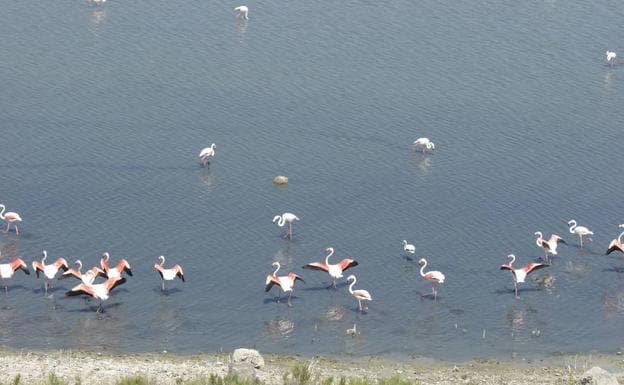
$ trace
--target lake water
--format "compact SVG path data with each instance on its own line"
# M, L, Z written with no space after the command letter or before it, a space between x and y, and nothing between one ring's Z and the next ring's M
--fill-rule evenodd
M233 9L240 3L207 1L108 1L100 7L81 0L47 2L5 1L0 16L1 86L0 99L0 200L23 217L19 233L0 234L3 261L21 255L29 264L44 251L95 266L104 250L129 261L135 274L106 301L104 314L94 313L95 302L64 296L76 281L56 281L48 299L42 294L43 280L18 273L9 283L9 296L0 296L0 343L15 348L95 348L122 352L167 351L185 353L226 350L251 345L266 353L423 355L447 359L550 355L558 352L617 351L624 336L624 259L618 252L604 257L608 242L618 236L622 215L622 121L624 65L607 66L605 50L624 55L624 3L616 1L419 1L249 2L249 21L236 20ZM360 264L346 272L358 275L356 288L368 289L374 297L366 314L359 313L343 279L334 291L325 272L301 269L308 262L322 260L328 246L336 248L335 261L350 256ZM518 256L517 266L535 260L544 253L535 244L534 231L560 234L566 239L552 265L529 276L516 301L510 272L498 270L510 252ZM289 307L275 301L277 289L264 293L264 282L274 260L304 277ZM164 295L153 265L161 254L184 267L186 282L172 282ZM419 257L447 276L436 301L420 296L431 288L419 274ZM285 230L271 223L273 216L289 211L299 215L292 242L282 238ZM594 231L593 241L582 249L565 222L574 218ZM424 135L436 143L436 151L428 156L413 152L411 142ZM216 157L208 168L199 167L198 151L216 142ZM407 258L402 249L403 238L416 245L416 254ZM272 185L271 179L280 173L291 178L287 186ZM535 280L548 275L555 279L552 288L541 288ZM361 334L353 339L345 333L355 323Z

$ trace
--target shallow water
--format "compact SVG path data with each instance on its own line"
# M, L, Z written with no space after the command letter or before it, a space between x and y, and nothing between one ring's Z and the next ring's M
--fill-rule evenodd
M607 243L618 235L622 180L619 176L623 95L621 66L608 67L604 52L621 50L623 6L620 2L560 2L555 0L508 4L466 1L293 3L251 2L248 22L234 19L234 3L198 2L125 2L110 0L100 7L76 0L45 3L8 2L0 16L1 79L0 122L2 133L0 200L23 217L20 235L0 234L3 259L19 255L30 263L43 251L94 266L104 250L131 263L135 275L114 292L101 315L94 313L95 303L63 295L75 282L57 281L49 298L43 297L43 280L19 273L9 284L9 296L0 297L0 343L15 347L52 348L94 347L122 351L206 352L252 345L264 351L294 353L419 354L449 359L619 349L624 319L624 262L621 255L603 256ZM322 260L327 246L335 247L337 260L349 256L358 260L356 288L368 289L373 297L368 314L360 314L344 280L332 291L325 273L301 269L305 263ZM517 266L542 256L532 234L539 230L566 238L552 266L529 276L515 301L510 273L498 269L510 252L518 256ZM298 284L292 308L276 302L277 288L267 294L262 286L274 260L303 276L306 284ZM184 267L187 282L172 282L164 295L153 266L160 254ZM420 296L431 288L418 274L419 257L447 276L436 301ZM565 222L573 218L595 231L594 241L581 250ZM291 242L270 219L287 210L300 216ZM436 142L436 151L428 156L411 151L411 142L424 135ZM197 153L212 142L217 143L217 155L209 168L199 168ZM416 245L416 255L408 257L401 251L403 238ZM290 177L288 186L274 186L270 180L279 173ZM540 288L533 279L554 276L553 288ZM355 339L345 333L355 322L361 334Z

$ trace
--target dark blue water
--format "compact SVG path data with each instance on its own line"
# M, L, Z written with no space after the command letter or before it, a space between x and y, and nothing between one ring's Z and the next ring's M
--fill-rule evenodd
M3 261L18 255L30 263L44 251L95 266L104 250L131 263L135 275L114 291L101 315L94 312L95 303L64 295L74 282L56 281L50 297L42 295L43 280L19 273L9 284L9 296L0 296L0 343L17 348L102 348L118 351L208 352L253 345L266 352L424 355L443 358L507 357L514 353L536 356L559 352L614 351L620 348L624 319L624 261L620 255L603 256L609 241L618 235L622 209L621 147L624 64L608 67L605 55L607 48L624 56L623 3L614 1L591 2L405 1L277 2L251 1L248 22L234 19L235 2L135 2L110 0L100 7L81 1L5 2L0 17L0 129L2 134L0 200L23 217L20 235L0 234ZM300 268L306 263L322 259L328 246L335 247L337 260L348 256L358 260L356 288L368 289L373 297L368 314L360 314L343 280L337 290L327 290L328 275ZM569 243L561 246L552 266L530 276L515 300L510 273L498 269L510 252L518 256L517 266L542 256L532 233L560 233ZM304 277L289 308L262 288L274 260ZM184 267L187 282L172 282L166 295L160 292L160 278L152 267L160 254ZM422 257L447 276L436 301L421 297L430 287L419 275L417 260ZM300 216L292 242L270 219L288 210ZM593 241L582 250L565 223L573 218L594 231ZM436 142L436 152L425 156L411 151L411 142L424 135ZM197 154L212 142L217 144L217 155L208 169L199 167ZM416 245L416 254L407 259L400 246L403 238ZM549 274L555 281L550 289L541 288L535 280ZM279 187L270 182L278 174L288 175L290 184ZM355 322L361 334L354 339L345 333Z

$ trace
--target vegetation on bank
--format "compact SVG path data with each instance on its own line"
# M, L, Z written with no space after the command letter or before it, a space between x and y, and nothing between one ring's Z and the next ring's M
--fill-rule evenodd
M287 374L282 375L283 385L423 385L418 381L395 375L391 377L375 379L363 378L350 378L342 377L338 378L330 377L321 378L317 375L314 375L310 369L311 365L307 365L296 363ZM239 378L236 374L224 376L212 375L191 380L186 380L178 379L175 385L264 385L264 383L256 379L254 380ZM45 381L32 383L23 381L19 374L14 377L10 382L4 383L0 382L0 385L83 385L83 382L79 376L71 380L64 379L59 377L53 373L50 373ZM149 378L145 376L125 376L116 381L115 385L152 385L159 384L157 380ZM561 378L561 385L580 385L584 382L577 381L570 373L567 378ZM466 385L477 385L478 382L467 381L463 383Z

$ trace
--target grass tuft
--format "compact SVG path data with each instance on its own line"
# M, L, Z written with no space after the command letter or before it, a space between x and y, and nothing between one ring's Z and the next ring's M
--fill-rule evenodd
M128 376L130 377L125 377L119 380L116 384L117 385L150 385L149 381L146 377L142 376Z

